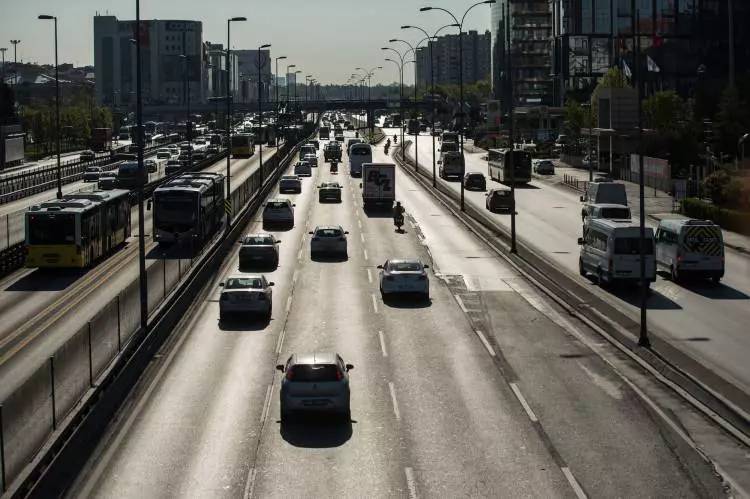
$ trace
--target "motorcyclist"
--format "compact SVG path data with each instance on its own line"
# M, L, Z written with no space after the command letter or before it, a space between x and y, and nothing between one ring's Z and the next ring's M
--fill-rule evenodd
M403 225L403 221L405 209L398 200L393 208L393 217L395 225L400 225L399 222Z
M393 139L395 144L398 141L397 134L394 134Z

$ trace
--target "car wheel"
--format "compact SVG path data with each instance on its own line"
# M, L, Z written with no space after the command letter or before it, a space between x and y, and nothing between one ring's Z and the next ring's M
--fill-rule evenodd
M587 275L582 259L579 258L579 274L584 277L588 276Z
M270 321L272 318L272 307L269 307L267 311L264 316L264 317L266 321Z
M718 285L720 282L722 277L718 275L715 275L711 277L711 281L714 285Z
M679 272L677 269L673 264L670 268L670 270L671 280L676 283L679 282L681 275L680 277Z

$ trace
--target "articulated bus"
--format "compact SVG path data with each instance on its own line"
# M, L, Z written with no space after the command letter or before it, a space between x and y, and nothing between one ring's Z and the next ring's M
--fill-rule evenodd
M242 133L244 134L238 134L232 135L231 152L233 157L249 157L255 154L255 142L253 134Z
M131 228L129 191L120 189L105 191L97 191L71 194L31 207L25 216L26 251L27 255L25 265L30 268L84 268L90 266L100 258L113 252L131 235Z
M511 172L510 164L511 152L509 149L490 149L488 152L488 172L491 179L508 185L512 179L515 184L525 184L531 181L531 156L527 151L513 150L513 172Z

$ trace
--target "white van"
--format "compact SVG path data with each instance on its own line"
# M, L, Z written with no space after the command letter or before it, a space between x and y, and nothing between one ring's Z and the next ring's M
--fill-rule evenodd
M350 169L350 175L354 177L362 176L362 165L365 163L372 163L372 149L370 145L366 143L357 143L352 145L349 151Z
M615 182L588 182L585 194L580 197L580 201L585 203L582 209L581 215L583 222L591 214L592 206L598 204L613 204L625 206L628 205L626 189L624 184Z
M462 177L462 155L458 152L444 152L439 163L439 176L444 179L451 177L461 179Z
M725 271L724 244L721 230L719 226L710 221L686 218L675 218L660 221L656 234L656 261L658 266L670 272L672 280L676 282L682 278L691 275L710 278L714 283L718 283L723 276Z
M591 219L629 220L632 220L632 214L630 208L624 205L603 203L601 204L592 204L588 206L587 217Z
M640 229L638 225L626 220L590 219L584 224L583 237L577 240L581 247L579 261L579 272L583 277L592 272L596 276L600 285L604 283L612 283L620 281L638 283L640 279ZM656 278L656 267L654 255L654 234L652 228L648 227L645 230L645 277L649 283L654 282Z

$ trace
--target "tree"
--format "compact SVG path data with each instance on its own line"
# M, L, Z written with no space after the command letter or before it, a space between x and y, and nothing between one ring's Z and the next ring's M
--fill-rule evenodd
M730 84L723 92L715 120L716 147L722 152L730 155L730 157L735 157L737 153L737 145L740 137L750 129L750 118L747 111L747 103L741 99L738 89L734 86Z
M16 118L15 107L15 97L13 91L10 86L3 82L0 85L0 123L10 123L14 122Z
M642 106L645 127L653 129L660 133L665 133L678 132L684 127L688 113L686 104L675 91L670 90L657 92L644 100Z

